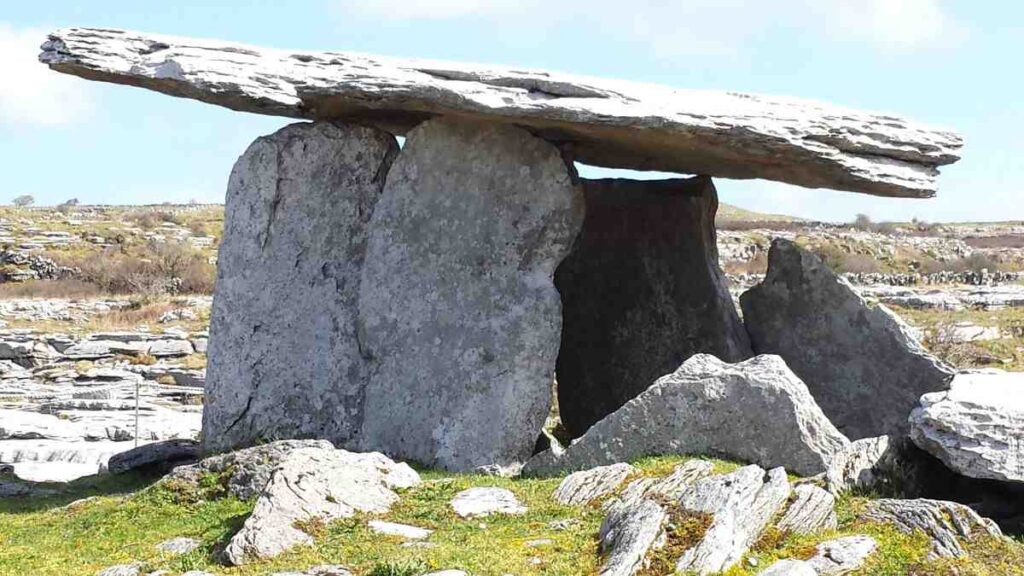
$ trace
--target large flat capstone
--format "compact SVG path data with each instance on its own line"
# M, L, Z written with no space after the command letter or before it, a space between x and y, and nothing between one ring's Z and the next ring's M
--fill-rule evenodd
M555 281L562 298L563 329L557 367L559 409L563 424L575 437L583 434L590 426L645 390L655 379L672 372L694 353L707 353L729 362L738 362L752 356L748 336L739 318L718 263L714 218L718 206L716 190L709 177L652 181L614 180L583 180L586 213L583 228L570 254L556 271Z
M371 374L364 405L362 448L449 469L524 462L547 415L561 326L560 299L552 278L556 267L567 254L584 218L582 197L563 158L554 146L512 126L432 119L412 131L387 178L386 188L372 218L359 304L361 344Z
M849 438L858 439L889 434L906 435L909 430L908 417L922 394L946 390L953 375L953 370L928 353L916 340L909 327L897 316L882 305L871 305L855 292L846 280L839 277L818 257L787 240L777 238L771 244L767 274L763 282L741 295L740 302L753 349L758 354L777 354L803 380L828 418Z
M687 90L545 72L421 60L407 60L338 52L301 52L274 50L221 42L107 29L69 28L50 33L39 59L55 70L93 80L132 85L249 112L307 119L342 119L375 123L399 134L432 116L449 115L517 124L551 140L571 144L576 159L592 165L701 174L730 178L765 178L813 188L832 188L885 196L928 197L935 193L938 167L957 161L962 139L951 132L924 127L889 115L862 112L812 101L725 92Z

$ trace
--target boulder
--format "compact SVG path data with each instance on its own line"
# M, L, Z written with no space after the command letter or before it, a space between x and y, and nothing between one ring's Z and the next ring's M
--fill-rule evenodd
M909 430L907 418L922 394L947 389L954 372L923 349L913 336L908 326L882 305L870 305L853 290L849 283L832 272L820 258L787 240L776 238L772 243L769 253L768 273L763 281L740 296L744 319L754 351L759 354L778 354L808 387L820 407L836 427L852 440L889 434L905 435Z
M939 459L951 469L967 477L1018 483L1024 483L1024 373L989 372L985 373L961 373L955 377L948 392L936 392L922 395L919 406L910 414L911 438L916 445Z
M293 452L297 450L311 448L325 451L335 449L331 443L323 440L283 440L208 457L193 465L179 466L164 478L164 482L182 483L196 486L203 476L209 474L226 476L224 481L228 494L243 500L249 500L259 495L269 480L273 471Z
M528 459L549 409L551 376L555 367L561 325L559 296L552 279L556 266L566 255L581 226L584 205L570 170L555 147L519 128L442 119L425 122L410 132L388 178L371 220L359 298L359 345L370 375L362 405L365 414L359 446L444 469L469 470L480 466L520 464Z
M360 126L317 123L290 125L269 136L257 139L236 162L228 182L223 239L219 248L217 285L211 315L203 437L204 451L216 452L254 444L260 439L316 437L347 445L359 436L365 385L365 364L357 330L357 300L369 219L379 198L390 163L399 150L394 137L382 131Z
M253 511L225 549L225 557L232 565L241 565L253 559L262 559L274 557L300 544L311 544L313 537L302 529L302 522L317 521L328 522L360 513L385 513L399 498L391 489L410 485L403 481L398 487L389 475L397 464L378 454L358 454L340 450L317 448L302 448L290 452L274 470L256 502Z
M949 557L954 558L965 556L964 541L980 536L1002 536L1001 530L990 520L983 518L966 506L952 502L926 499L903 500L899 499L870 500L860 515L860 520L891 523L899 530L908 534L917 531L923 532L931 542L930 558Z
M602 466L583 471L576 472L566 477L559 485L553 495L554 500L564 505L584 505L603 498L613 493L631 475L639 471L632 466L624 463L619 463L606 466Z
M130 450L113 455L107 462L107 470L112 473L117 474L139 469L154 469L160 471L168 471L175 466L190 463L196 460L198 456L198 443L192 440L182 439L173 439L141 445Z
M837 517L834 509L835 499L833 495L827 491L811 484L803 484L797 486L793 489L791 501L781 519L776 523L776 527L785 532L791 532L799 534L810 534L818 531L835 529L838 524Z
M397 59L342 52L301 52L266 49L228 43L97 28L68 28L51 33L39 59L55 70L96 80L132 85L245 111L296 118L333 119L380 124L397 135L436 115L450 115L516 124L570 145L580 161L592 165L740 178L766 178L814 188L825 187L889 196L927 197L934 193L938 166L957 161L961 140L954 134L917 125L889 115L870 114L811 101L725 92L687 90L545 72L443 62Z
M522 505L510 490L493 487L476 487L460 491L450 502L450 506L457 516L462 518L483 517L495 514L521 514L526 512L527 508Z
M687 513L711 514L712 520L699 544L686 550L676 564L677 571L690 570L702 575L724 571L738 562L785 504L790 494L790 488L784 468L776 468L767 472L758 466L751 465L730 473L700 480L686 489L680 498L679 507Z
M613 509L605 518L599 531L600 547L605 559L600 569L599 576L632 576L647 565L648 555L651 550L662 546L665 541L664 528L670 516L662 506L650 500L645 499L629 505Z
M547 451L532 458L523 470L526 474L547 475L563 470L576 470L619 462L627 462L643 456L665 454L714 454L767 466L782 466L801 475L814 475L825 471L833 454L848 444L848 440L836 430L822 413L805 387L778 356L761 356L736 364L728 364L708 355L698 354L683 363L675 373L660 378L650 388L598 423L565 450L560 458Z
M738 362L752 356L747 334L739 318L718 262L714 221L718 203L714 186L709 177L657 181L616 179L583 181L586 214L581 232L572 250L556 271L555 282L562 299L563 328L557 364L558 396L561 421L573 436L580 436L593 424L645 390L655 379L674 370L694 353L707 353L729 362Z

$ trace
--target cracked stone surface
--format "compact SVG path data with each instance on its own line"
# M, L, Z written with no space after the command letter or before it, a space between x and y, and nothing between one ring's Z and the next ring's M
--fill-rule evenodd
M522 464L530 455L549 410L551 377L554 371L561 326L560 301L552 276L579 231L583 215L582 198L569 168L555 147L517 127L433 119L412 130L388 175L384 191L372 217L359 299L359 324L363 354L368 360L369 382L366 388L360 450L379 450L394 457L452 470Z
M390 475L399 465L379 454L358 454L340 450L317 448L300 448L289 453L272 472L269 481L260 493L253 510L241 529L233 536L225 551L225 556L231 564L240 565L252 560L274 557L300 544L312 544L314 538L302 529L302 522L318 519L326 522L351 517L357 513L386 513L399 497L392 489L411 485L404 480L420 480L402 478L401 486L396 486Z
M791 501L783 516L776 525L780 530L802 534L808 534L823 530L835 529L838 524L837 517L834 509L835 499L833 495L826 490L810 484L805 484L794 487Z
M362 420L365 367L356 327L357 300L369 219L379 198L387 169L399 149L394 137L377 129L321 122L290 125L269 136L258 138L237 161L228 183L223 237L218 256L218 274L211 320L203 432L203 450L216 452L253 444L262 439L314 437L346 446L357 438Z
M968 477L1024 484L1024 374L1001 372L986 373L961 373L955 377L948 392L937 392L923 395L917 408L910 414L911 438L916 445L938 458L947 466L958 473Z
M625 463L619 463L611 465L598 467L583 471L576 472L566 477L559 485L553 494L553 498L558 502L565 505L583 505L610 495L632 474L637 472L637 468Z
M137 86L248 112L318 120L343 118L359 122L376 122L397 135L427 118L442 114L521 125L554 140L569 143L579 161L592 165L740 178L765 178L813 188L831 188L887 196L925 197L934 195L939 166L957 161L962 141L956 134L919 125L892 116L868 113L812 101L726 92L687 90L555 73L445 62L397 59L340 52L301 52L268 49L222 42L98 28L67 28L50 33L39 59L55 70L89 79Z
M904 500L896 499L881 499L868 502L860 517L864 520L893 523L899 530L908 533L921 530L932 543L930 558L945 557L955 558L965 556L963 541L979 535L1002 536L1002 531L990 520L982 517L966 506L957 503L937 500L923 499Z

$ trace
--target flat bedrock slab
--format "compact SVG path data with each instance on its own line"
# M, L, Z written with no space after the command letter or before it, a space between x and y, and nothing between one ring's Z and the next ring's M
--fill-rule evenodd
M910 416L911 438L919 447L938 458L951 469L964 476L1018 483L1024 483L1024 373L961 373L954 377L950 391L925 394L920 399L921 404Z
M446 469L468 470L483 466L518 466L529 457L549 410L551 377L554 371L561 329L560 298L553 281L554 270L568 252L583 220L583 199L562 156L554 146L513 126L438 119L425 122L409 133L401 152L388 174L386 185L371 221L359 298L360 349L368 364L369 380L364 395L360 450L379 450L395 457Z
M620 462L627 462L643 456L669 454L713 454L768 466L783 466L801 475L814 475L825 471L833 455L850 443L826 418L804 385L777 356L759 356L738 364L728 364L708 355L698 354L688 360L673 373L659 379L650 388L596 424L558 456L549 451L537 455L526 464L524 474L548 475L565 470L578 470Z
M889 434L906 435L909 430L907 419L922 394L946 390L954 371L923 349L905 323L882 305L870 305L853 290L847 281L835 275L819 257L779 237L771 243L768 272L764 281L740 296L744 319L754 351L759 354L778 354L807 386L817 403L835 426L852 440Z
M39 58L54 70L93 80L132 85L249 112L300 118L375 122L399 134L425 119L440 114L515 123L555 141L570 143L578 160L593 165L740 178L766 178L814 188L825 187L886 196L928 197L936 191L937 167L957 161L962 141L956 134L913 124L893 116L862 112L812 101L735 93L687 90L545 72L432 61L405 60L339 52L299 52L274 50L221 42L107 29L69 28L51 33Z
M218 276L212 311L203 430L203 449L214 452L250 445L267 438L323 438L347 446L359 436L367 372L356 329L357 298L370 217L381 193L388 167L399 149L393 136L373 128L325 123L292 124L269 136L258 138L237 161L230 177L226 197L224 233L218 256Z
M580 436L592 425L642 392L656 379L671 372L692 355L703 352L733 363L752 357L748 336L739 318L719 265L714 221L719 201L710 177L658 181L609 180L582 180L587 215L571 252L556 270L555 281L562 299L563 328L557 364L558 396L561 420L573 436Z

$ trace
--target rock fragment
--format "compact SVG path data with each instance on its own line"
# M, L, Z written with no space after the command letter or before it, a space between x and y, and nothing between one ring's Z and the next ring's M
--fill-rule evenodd
M601 549L606 558L599 572L600 576L631 576L644 567L650 551L663 545L665 540L664 527L669 515L662 506L650 500L640 500L639 502L613 509L606 517L602 524L599 535Z
M612 494L629 476L637 471L634 467L624 462L573 473L566 477L560 484L553 494L553 498L558 502L565 505L584 505Z
M167 471L178 465L187 464L195 461L198 456L198 443L192 440L182 439L171 439L142 445L127 451L116 454L110 457L107 464L108 471L114 474L118 474L140 469L148 469L162 471Z
M450 502L450 507L461 518L484 517L494 514L522 514L528 510L521 504L512 492L506 489L491 487L476 487L460 491Z
M1003 372L987 373L959 373L954 379L950 391L925 394L920 399L921 404L910 416L911 438L916 445L939 459L951 469L967 477L1024 484L1024 374Z

